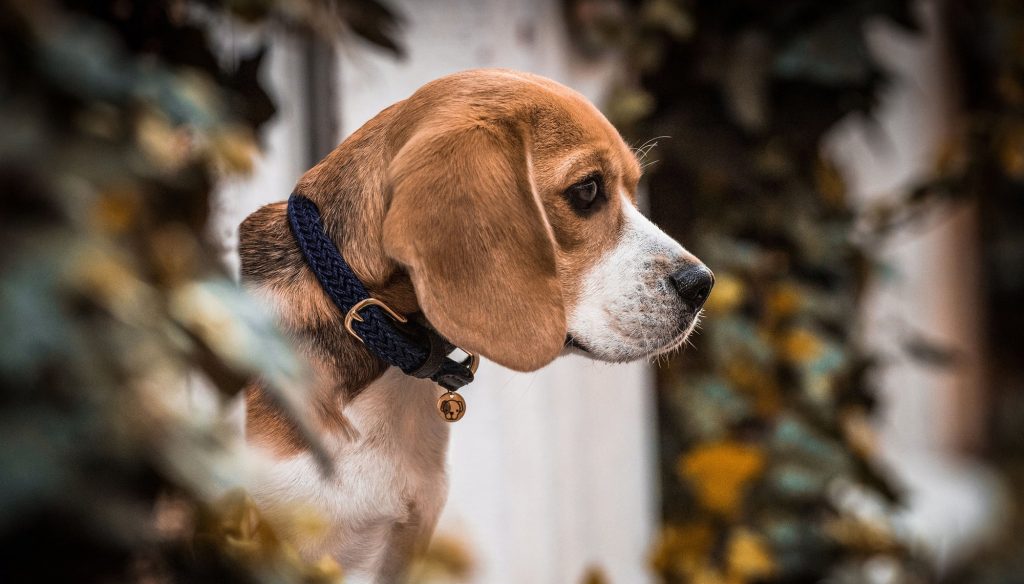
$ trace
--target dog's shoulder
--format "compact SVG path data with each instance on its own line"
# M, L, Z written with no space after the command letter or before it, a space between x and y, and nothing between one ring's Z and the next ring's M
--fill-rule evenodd
M248 284L285 284L293 282L299 277L304 264L300 251L291 234L287 219L287 204L282 202L265 205L252 213L241 223L239 230L239 252L241 263L241 280Z

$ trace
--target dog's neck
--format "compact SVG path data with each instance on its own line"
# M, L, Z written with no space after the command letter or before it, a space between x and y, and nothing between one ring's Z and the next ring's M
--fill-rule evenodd
M348 432L347 424L341 413L343 403L350 401L385 371L387 366L347 333L342 324L343 317L323 291L301 255L288 226L285 203L264 206L248 217L243 225L240 247L242 281L244 286L267 303L276 314L278 323L310 365L313 413L313 423L329 434ZM302 443L296 431L265 392L261 381L256 381L247 392L247 431L251 438L265 442L275 451L283 453L302 449ZM387 294L396 286L383 286L373 292L397 303L398 294Z
M340 312L329 299L307 265L289 228L285 202L262 207L245 219L240 230L241 280L246 287L269 302L277 311L278 322L311 364L314 423L327 433L347 433L351 430L341 411L345 403L350 402L386 371L387 366L344 330ZM419 310L411 282L400 266L386 257L381 250L381 225L386 206L384 187L385 153L382 148L370 148L362 141L373 139L372 122L351 137L301 179L295 189L319 205L327 232L370 293L405 315ZM267 396L259 381L247 390L247 431L252 439L282 453L302 449L302 442L294 428ZM379 180L367 180L366 172ZM352 176L356 169L365 176Z

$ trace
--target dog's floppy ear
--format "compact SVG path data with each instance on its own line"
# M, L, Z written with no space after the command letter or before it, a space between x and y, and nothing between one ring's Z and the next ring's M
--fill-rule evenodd
M525 141L515 128L491 125L476 126L438 131L423 128L406 143L392 161L388 172L392 197L384 225L383 241L385 252L408 269L423 313L437 330L455 344L515 370L534 370L553 360L563 348L567 324L557 271L553 236L537 194L533 190Z

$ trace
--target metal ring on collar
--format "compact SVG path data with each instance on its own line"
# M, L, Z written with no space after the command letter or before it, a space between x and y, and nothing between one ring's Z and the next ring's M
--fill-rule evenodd
M364 341L354 329L353 326L353 321L364 322L364 319L360 313L361 310L370 306L376 306L380 308L393 319L400 323L406 323L407 319L397 313L387 305L381 301L371 297L360 301L354 305L347 313L345 317L344 324L346 331L362 343L366 344Z

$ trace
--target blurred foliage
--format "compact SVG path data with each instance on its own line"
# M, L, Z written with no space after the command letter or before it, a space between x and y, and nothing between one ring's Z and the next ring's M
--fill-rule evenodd
M924 582L930 577L922 562L905 547L881 513L868 515L849 501L868 500L877 508L890 510L899 503L898 491L872 464L873 439L868 420L875 402L868 382L873 360L855 344L861 292L872 271L870 259L853 241L854 216L841 175L821 151L824 134L849 113L870 114L885 76L865 47L864 25L875 18L916 29L905 0L786 1L568 0L565 10L578 45L586 52L618 51L628 64L605 109L628 138L637 138L637 152L645 164L652 216L714 270L718 282L707 305L707 321L693 349L661 370L659 401L664 530L653 554L653 565L666 582L737 584L759 582L867 582L869 571L884 565L896 582Z
M990 546L943 579L950 584L1012 584L1021 582L1024 574L1024 378L1024 363L1021 358L1024 341L1024 164L1024 3L1012 1L950 0L943 5L949 55L960 116L934 180L921 185L908 199L919 209L941 208L950 202L974 205L978 212L982 253L981 286L985 296L984 328L986 349L988 416L985 459L1006 480L1013 507L1004 517L1005 523Z
M415 558L406 578L406 584L455 584L469 580L475 569L474 559L464 540L448 534L436 533L431 540L427 550Z
M212 50L212 26L243 21L265 36L273 27L298 31L347 30L394 51L395 16L375 0L225 0L167 1L1 0L0 11L0 327L0 582L331 582L340 579L340 568L329 559L309 565L271 532L237 484L244 474L237 429L224 419L222 407L252 375L262 375L301 431L301 368L265 314L215 265L205 230L212 188L221 176L250 169L260 128L275 110L257 78L263 50L230 61ZM211 407L203 407L196 385L211 385L220 391Z

